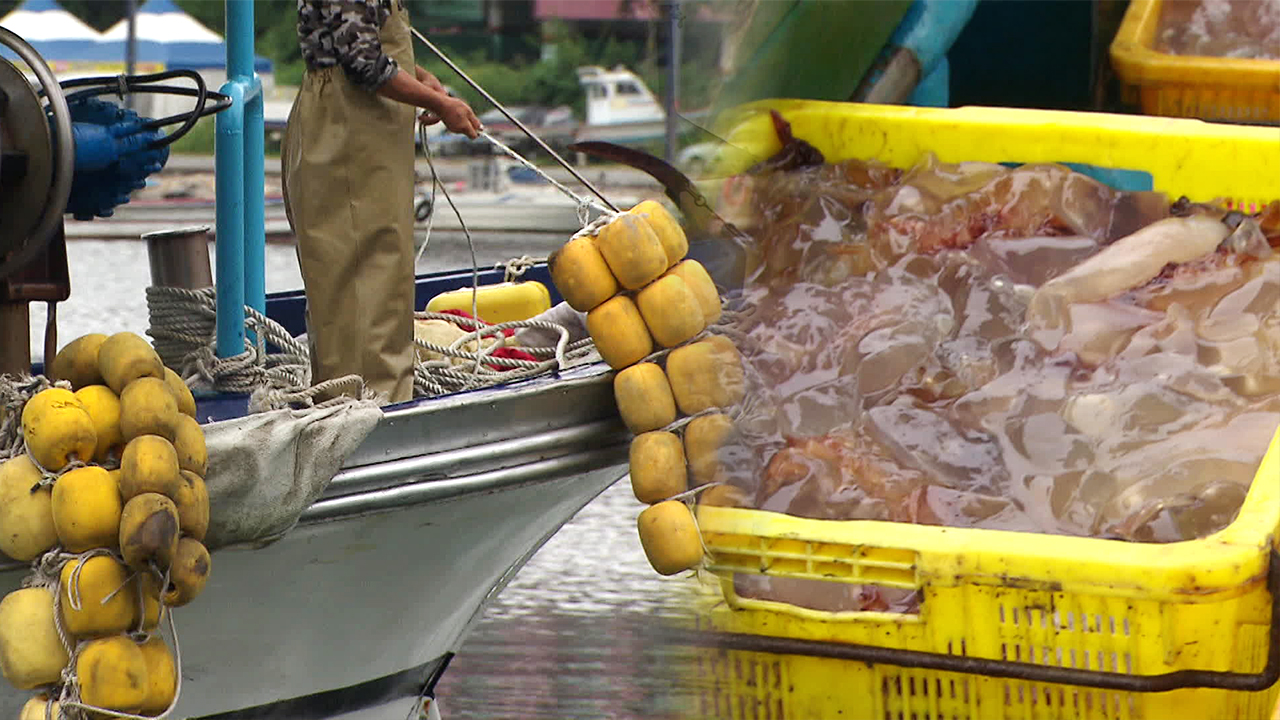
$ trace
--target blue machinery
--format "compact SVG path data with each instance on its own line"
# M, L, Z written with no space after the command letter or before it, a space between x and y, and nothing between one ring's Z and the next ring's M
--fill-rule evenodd
M216 203L216 353L221 359L241 354L245 347L245 305L265 314L265 250L264 167L265 158L264 103L262 84L254 69L254 0L225 0L226 24L227 79L220 91L231 98L231 105L216 117L215 163Z

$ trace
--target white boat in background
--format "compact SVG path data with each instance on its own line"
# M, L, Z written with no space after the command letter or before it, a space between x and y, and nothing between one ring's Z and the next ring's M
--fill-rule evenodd
M578 78L586 93L586 122L578 127L574 136L575 142L604 141L623 144L662 140L666 137L666 114L658 97L637 74L619 65L609 71L599 66L578 67ZM681 113L678 131L682 133L696 128L690 121L700 120L708 115L706 110L690 113Z

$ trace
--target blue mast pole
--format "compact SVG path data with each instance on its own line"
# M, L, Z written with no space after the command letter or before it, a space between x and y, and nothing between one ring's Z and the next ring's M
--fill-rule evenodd
M220 91L232 99L231 106L216 116L215 166L216 176L216 220L217 356L224 359L244 352L244 306L265 312L264 142L262 89L260 80L254 71L254 23L253 0L226 0L227 79Z

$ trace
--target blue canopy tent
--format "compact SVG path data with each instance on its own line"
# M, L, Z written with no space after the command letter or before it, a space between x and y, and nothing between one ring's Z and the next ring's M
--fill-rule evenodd
M27 0L1 19L0 25L21 36L30 44L48 61L55 64L59 62L90 62L114 59L107 56L109 48L101 42L103 35L70 13L54 0ZM18 56L6 47L0 47L0 56L11 61L18 61Z
M122 19L104 33L98 33L61 7L55 0L27 0L0 22L6 27L28 40L57 73L65 65L84 65L123 64L125 59L128 27L127 19ZM226 43L221 36L205 27L168 0L149 0L137 10L135 21L135 60L141 65L158 65L168 69L223 69L226 65ZM254 70L260 74L271 72L272 62L255 55ZM6 48L0 48L0 55L13 62L18 57Z
M135 12L135 44L138 62L155 62L163 64L166 69L221 69L226 67L226 43L223 37L202 25L169 0L148 0ZM128 30L127 19L122 19L102 34L103 40L114 48L118 48L116 58L122 58ZM254 71L260 74L270 72L273 64L268 59L254 55Z

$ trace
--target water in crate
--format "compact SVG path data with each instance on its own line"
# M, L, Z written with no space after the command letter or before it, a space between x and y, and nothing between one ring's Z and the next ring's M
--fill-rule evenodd
M731 438L721 449L721 479L738 486L752 507L818 519L869 519L1155 542L1195 539L1220 530L1234 519L1280 421L1280 223L1280 202L1240 213L1217 203L1197 204L1150 192L1121 192L1060 165L921 164L905 172L856 161L828 163L791 140L780 154L735 179L749 187L746 228L753 238L750 277L732 327L746 366L749 387ZM873 602L899 607L910 599L879 596Z

